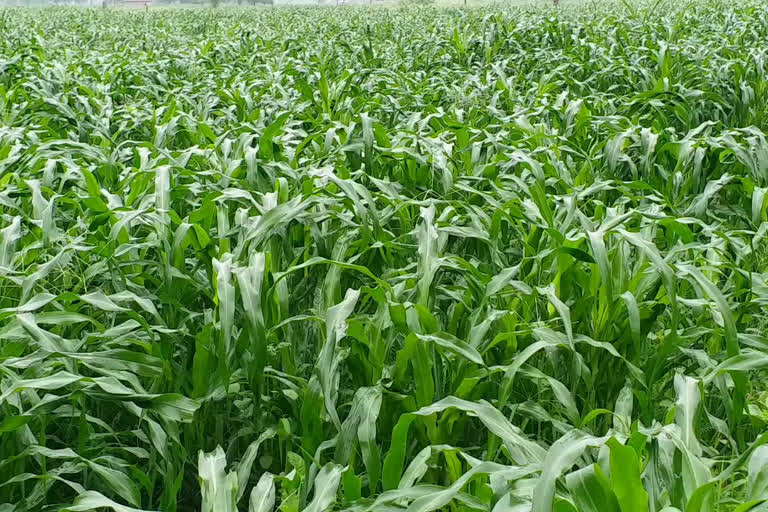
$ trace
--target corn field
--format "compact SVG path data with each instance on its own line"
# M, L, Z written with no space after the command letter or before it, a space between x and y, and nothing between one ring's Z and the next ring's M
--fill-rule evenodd
M118 10L56 9L0 10L0 511L325 512L768 512L768 140L768 4L761 0L654 1L459 9L426 7Z

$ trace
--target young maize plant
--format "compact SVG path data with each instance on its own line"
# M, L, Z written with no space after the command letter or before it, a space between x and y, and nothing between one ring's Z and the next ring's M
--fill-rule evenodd
M768 5L762 0L564 2L478 8L408 7L154 9L11 9L0 15L0 512L96 511L229 512L740 512L768 510L768 139Z

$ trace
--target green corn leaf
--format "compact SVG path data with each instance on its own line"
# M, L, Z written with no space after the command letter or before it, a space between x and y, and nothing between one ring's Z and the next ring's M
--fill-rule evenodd
M579 510L583 512L619 512L620 510L618 502L609 482L598 466L595 464L570 473L566 476L566 480L568 488Z
M542 512L552 508L555 495L556 481L566 469L573 465L576 459L589 447L599 446L606 442L606 437L600 438L588 435L574 429L560 438L549 448L542 462L542 472L534 488L532 510L536 512Z
M249 502L249 512L272 512L274 509L276 494L274 480L274 476L269 473L264 473L257 484L251 491Z
M332 463L328 463L321 469L316 478L314 483L315 493L313 499L304 510L304 512L324 512L328 511L335 501L336 492L340 482L343 467Z
M621 445L614 437L606 443L610 450L611 486L616 496L621 512L645 512L649 510L649 502L648 495L643 486L640 473L640 461L633 447Z
M118 512L149 512L142 509L134 508L122 505L106 497L100 493L95 491L87 491L77 497L72 505L61 510L69 512L83 512L100 510L106 508Z
M202 512L236 512L237 478L236 472L226 473L226 457L221 447L217 446L216 450L207 454L200 452L198 458L198 470L202 495Z

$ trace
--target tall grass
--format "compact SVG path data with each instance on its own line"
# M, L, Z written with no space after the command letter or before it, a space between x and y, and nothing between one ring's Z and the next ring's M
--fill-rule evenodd
M158 11L10 10L0 14L0 457L0 511L297 511L690 512L768 510L768 391L764 380L768 357L765 312L768 301L768 172L766 52L768 8L763 1L603 4L521 9L307 9Z

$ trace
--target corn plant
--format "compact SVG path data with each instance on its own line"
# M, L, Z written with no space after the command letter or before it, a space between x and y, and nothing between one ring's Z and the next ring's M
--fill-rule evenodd
M740 512L768 510L768 345L765 310L768 305L768 157L767 4L757 0L678 2L660 0L460 9L434 7L114 10L0 10L0 443L0 511L407 512Z

